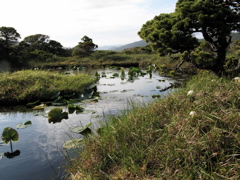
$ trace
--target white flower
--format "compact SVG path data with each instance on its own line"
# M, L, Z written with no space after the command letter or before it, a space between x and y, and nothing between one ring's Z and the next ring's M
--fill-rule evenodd
M192 118L198 114L194 111L191 111L189 114Z
M236 77L235 76L234 81L240 83L240 77Z
M189 92L188 90L187 96L190 96L194 94L194 92L195 91L191 90Z

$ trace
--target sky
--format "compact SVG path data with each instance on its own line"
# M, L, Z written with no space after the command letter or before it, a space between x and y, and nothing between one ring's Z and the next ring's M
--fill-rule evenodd
M126 44L141 40L137 33L147 21L162 13L169 13L174 11L177 0L3 0L1 4L0 18L1 16L0 26L12 27L15 28L21 37L20 41L26 37L31 35L40 34L49 35L51 40L59 41L64 47L73 47L77 45L85 35L92 39L99 47L113 45L117 46Z

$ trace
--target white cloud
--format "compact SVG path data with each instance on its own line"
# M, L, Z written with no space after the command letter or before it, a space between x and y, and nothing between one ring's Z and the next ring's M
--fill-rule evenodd
M72 47L78 44L81 38L86 35L93 39L94 43L100 45L111 45L131 43L140 39L137 34L141 27L146 21L151 19L156 15L160 13L161 9L157 9L152 5L156 4L157 0L100 0L42 0L37 2L30 0L9 0L1 3L1 7L9 7L1 9L0 16L2 17L0 26L5 26L14 27L20 34L23 38L27 36L39 33L49 35L52 39L60 42L64 47ZM166 9L166 5L162 10ZM168 1L164 0L163 3Z

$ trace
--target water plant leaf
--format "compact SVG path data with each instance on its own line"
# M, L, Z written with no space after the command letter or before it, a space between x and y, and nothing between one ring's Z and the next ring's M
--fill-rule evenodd
M58 106L66 105L66 100L60 97L51 103L53 104L51 105Z
M6 144L11 141L17 142L19 137L18 132L14 129L10 127L6 127L3 131L2 135L2 139Z
M76 109L76 113L80 113L83 112L84 108L79 105L78 105L74 108Z
M72 139L68 141L67 141L63 144L63 148L68 149L79 147L82 143L82 139L78 138L73 138L75 139Z
M32 122L30 121L25 121L27 122L17 124L15 127L18 129L23 129L28 127L32 125Z
M91 129L89 127L93 124L91 123L90 123L85 126L84 127L80 126L76 126L69 128L70 131L75 133L79 133L85 135L91 133Z
M31 109L38 110L43 109L47 106L44 104L40 104L39 106L35 106Z
M96 86L96 83L94 83L90 85L85 89L90 90L96 88L97 84Z
M68 113L66 112L62 112L62 109L60 108L55 108L51 110L48 114L48 118L49 122L53 122L53 123L57 122L61 122L62 119L67 119L68 117Z
M37 101L30 103L26 104L26 106L31 108L37 105L40 105L41 102L38 100Z
M72 104L68 104L68 108L71 109L75 109L76 107Z

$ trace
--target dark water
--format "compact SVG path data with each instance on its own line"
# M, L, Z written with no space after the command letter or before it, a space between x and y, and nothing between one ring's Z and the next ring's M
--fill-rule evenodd
M148 74L143 77L139 76L132 81L125 79L117 78L111 79L112 73L120 71L114 70L105 70L107 77L100 79L97 85L97 88L100 93L100 97L98 103L90 102L89 100L81 103L86 111L80 114L69 114L69 118L64 120L60 123L49 123L47 117L48 112L55 107L51 106L41 110L33 110L25 112L21 111L14 111L4 110L0 111L0 134L5 127L11 127L17 130L19 134L19 142L13 142L13 151L19 150L21 154L11 159L10 159L5 156L4 155L0 161L0 180L37 180L42 179L46 180L51 179L65 179L66 175L63 168L66 163L64 155L66 151L62 146L65 141L70 140L70 136L76 138L81 137L81 135L70 132L69 127L80 125L82 126L86 125L90 122L94 123L90 128L95 129L99 126L99 122L106 116L110 114L114 114L126 108L129 101L132 101L136 103L146 103L153 100L152 95L159 95L164 96L168 94L168 91L159 93L159 88L164 88L170 85L174 80L164 77L160 77L158 73L153 73L151 78ZM15 125L30 120L32 121L32 126L25 129L16 129ZM0 146L0 156L7 152L11 152L9 144ZM67 111L67 108L63 106L64 111ZM101 75L103 71L98 71ZM164 82L158 80L165 80Z

